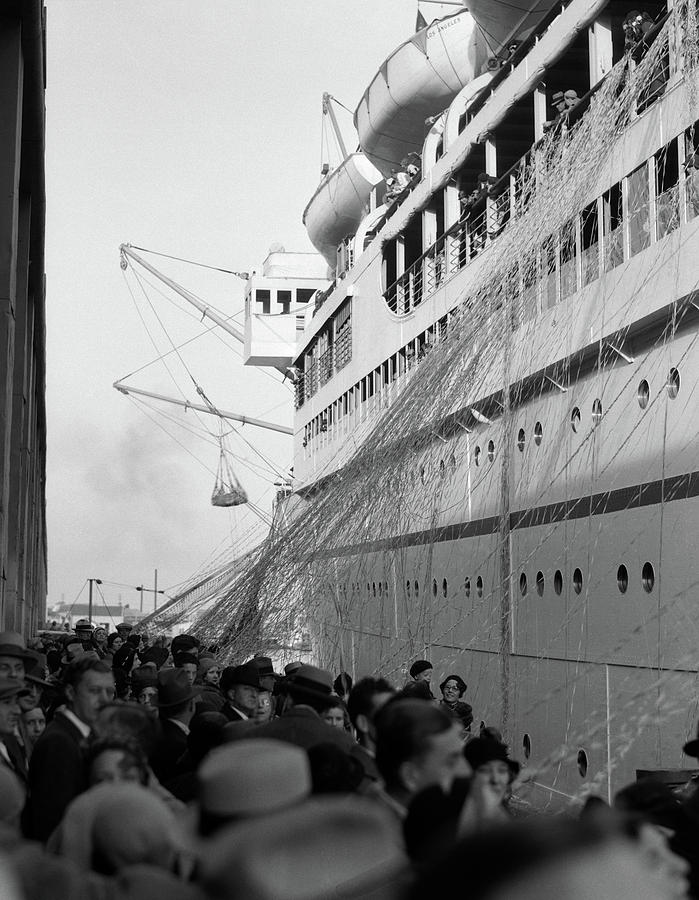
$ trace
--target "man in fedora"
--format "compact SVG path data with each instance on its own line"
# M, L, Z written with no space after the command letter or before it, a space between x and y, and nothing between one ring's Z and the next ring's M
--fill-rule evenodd
M232 722L245 720L254 718L258 705L258 696L261 689L260 673L258 667L250 662L242 665L226 667L222 672L219 684L220 689L225 699L225 703L221 710L228 720Z
M161 726L161 735L151 760L152 769L161 783L165 783L179 773L178 764L187 749L187 740L190 730L189 726L196 709L196 698L201 691L200 687L191 685L186 672L180 668L162 669L158 674L158 698L157 703Z
M21 681L0 677L0 767L7 767L18 779L22 783L23 789L26 789L26 769L19 765L15 757L8 748L7 741L15 741L15 730L19 721L21 711L18 700L20 696L27 696L31 692Z
M25 813L25 828L28 836L45 842L62 818L68 804L87 787L85 771L85 748L99 711L114 699L114 679L108 663L90 655L85 654L66 667L64 678L66 704L57 711L52 721L38 740L32 753L29 769L30 796Z
M287 680L284 688L285 698L281 717L258 727L250 737L271 738L286 741L306 749L322 743L331 743L348 753L352 753L355 743L345 731L330 726L322 720L321 715L332 703L333 679L330 672L311 665L301 665Z

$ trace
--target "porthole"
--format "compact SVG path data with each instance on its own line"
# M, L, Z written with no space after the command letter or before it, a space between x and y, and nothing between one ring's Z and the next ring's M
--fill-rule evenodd
M372 592L374 597L376 597L377 592L375 583L372 583Z
M456 470L457 466L457 460L456 456L453 452L450 457L450 467L454 470Z
M617 573L617 582L618 588L621 593L626 593L628 586L628 573L627 569L625 565L621 564L618 568Z
M525 436L525 432L523 428L520 428L518 434L517 441L517 445L520 452L523 452L525 445L526 440Z
M488 459L490 462L494 462L495 452L495 443L491 440L488 444Z
M536 586L537 592L539 596L543 596L545 587L545 580L544 575L542 571L538 571L536 577Z
M580 594L582 590L583 584L583 576L582 572L580 568L575 568L573 575L573 587L576 594Z
M409 579L406 583L406 592L408 597L412 596L411 595L411 583Z
M474 461L476 466L480 466L480 460L481 450L480 446L477 445L474 450Z
M594 399L592 407L592 421L593 427L597 427L601 421L602 417L602 405L600 399Z
M541 445L543 434L543 428L541 422L536 422L534 429L534 441L537 446Z
M384 594L388 595L388 583L386 582L384 582Z
M584 778L586 777L588 769L588 759L585 749L579 749L577 756L577 765L578 771L581 777Z
M382 596L382 584L383 583L379 582L378 587L378 593L379 597Z
M522 596L525 596L527 592L527 580L526 573L523 572L520 576L519 583L520 592Z
M471 585L470 578L466 577L464 584L464 589L466 598L469 598L471 593Z
M446 468L446 464L445 464L444 460L440 460L439 469L440 473L440 477L444 477Z
M420 470L420 479L423 486L426 482L426 474L425 467L421 465Z
M483 581L481 576L478 576L476 583L476 588L478 597L482 597L483 595Z
M434 597L435 596L436 598L437 592L437 583L435 579L433 579L432 588L432 592Z
M676 398L680 389L680 374L678 369L673 367L670 370L666 386L669 397L672 399Z
M561 595L563 587L563 578L562 574L560 570L556 570L554 577L554 590L557 595Z
M637 393L638 402L641 409L645 409L647 407L649 400L649 383L644 379L639 382Z
M531 738L529 734L525 733L523 737L522 743L523 751L525 759L529 759L531 756L532 745L531 742Z
M648 593L652 592L655 580L654 569L650 562L646 562L643 567L642 572L642 583L644 590Z
M442 593L445 598L447 597L448 591L448 583L446 578L444 578L442 584Z
M581 413L579 408L575 407L572 412L570 421L572 430L577 433L580 427L581 421Z
M419 584L417 580L415 580L414 585L414 592L416 597L419 596Z
M367 595L370 596L371 596L371 587L370 583L367 583Z

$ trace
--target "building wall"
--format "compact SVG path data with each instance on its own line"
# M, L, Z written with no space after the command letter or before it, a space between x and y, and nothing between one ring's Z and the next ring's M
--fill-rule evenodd
M45 375L45 288L44 265L45 205L44 167L45 79L45 10L41 0L7 0L0 6L0 627L29 634L44 622L46 603L45 462L46 458Z

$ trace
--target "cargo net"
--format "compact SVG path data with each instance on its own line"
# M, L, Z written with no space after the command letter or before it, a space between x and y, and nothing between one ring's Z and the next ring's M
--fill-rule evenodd
M519 167L517 211L472 267L465 291L431 349L375 406L373 427L348 461L330 464L311 492L288 499L285 516L206 612L201 612L194 628L206 641L219 643L224 660L241 661L256 651L278 649L292 659L307 636L318 664L360 676L380 673L402 686L412 660L428 655L435 667L435 678L457 671L466 679L476 719L501 728L515 755L523 756L522 731L530 732L529 781L548 798L606 792L614 779L633 780L631 766L682 765L681 745L696 724L697 552L676 501L687 484L665 477L689 471L695 458L684 425L693 407L695 385L680 383L680 372L698 371L697 334L686 282L678 300L679 282L687 277L685 241L695 215L694 169L681 163L690 155L693 133L668 135L684 145L673 184L666 185L663 152L655 153L656 186L619 169L619 160L648 138L642 126L629 144L629 129L643 116L648 131L658 127L656 99L699 117L694 79L697 60L696 9L677 6L638 60L628 52L607 76L575 120L550 130ZM671 312L648 340L626 333L642 305ZM655 503L632 516L630 509L643 506L640 488L620 496L617 487L661 484ZM561 302L565 261L578 268L577 290ZM615 199L609 173L629 185ZM576 766L585 777L574 789L566 773ZM582 211L594 208L600 216L576 226ZM547 731L546 753L536 752L537 734ZM552 279L558 293L547 302ZM645 158L633 164L648 172Z

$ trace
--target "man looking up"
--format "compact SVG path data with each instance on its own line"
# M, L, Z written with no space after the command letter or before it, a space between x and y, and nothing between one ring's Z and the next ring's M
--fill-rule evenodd
M85 655L67 666L64 677L66 704L58 709L52 721L36 743L30 762L29 773L30 796L26 810L25 826L28 836L45 842L62 818L68 804L87 787L84 766L85 746L99 711L113 700L115 692L113 674L107 662Z

